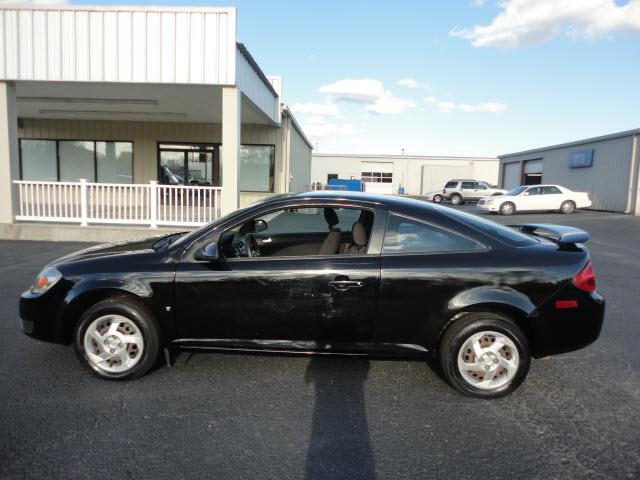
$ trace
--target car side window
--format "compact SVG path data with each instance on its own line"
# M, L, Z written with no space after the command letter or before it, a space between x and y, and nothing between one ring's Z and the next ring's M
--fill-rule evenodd
M459 182L454 181L450 181L448 182L447 182L444 188L456 188L458 183Z
M487 185L481 182L478 182L476 185L477 190L478 189L485 190L488 188Z
M527 190L526 195L539 195L543 192L540 191L542 190L541 187L535 187Z
M476 183L474 182L462 182L461 188L464 189L472 189L476 188Z
M445 229L413 219L390 213L383 245L383 253L420 253L453 252L485 250L484 246L473 240Z
M553 186L545 186L547 187L542 187L543 191L543 194L560 194L562 193L557 187Z

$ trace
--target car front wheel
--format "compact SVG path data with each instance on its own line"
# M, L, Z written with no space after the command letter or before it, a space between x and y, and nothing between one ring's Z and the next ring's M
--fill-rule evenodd
M463 201L462 197L458 194L454 194L450 196L450 200L453 205L459 205L463 203Z
M102 378L114 380L124 380L139 377L145 374L155 365L160 349L160 335L153 316L144 305L125 297L116 297L101 301L89 308L82 316L76 327L74 336L76 352L81 362L93 373Z
M499 211L501 215L510 215L514 213L515 211L515 205L511 202L504 202L500 207Z
M525 379L529 369L530 357L527 339L521 329L506 317L492 313L473 313L454 321L445 333L439 351L440 364L445 377L452 386L465 395L487 399L501 397L514 391Z
M566 214L570 214L574 212L576 208L576 206L574 202L570 200L566 200L568 201L563 202L560 208L560 213Z
M435 195L434 195L432 200L433 200L434 203L441 203L442 201L442 196L438 194L437 194Z

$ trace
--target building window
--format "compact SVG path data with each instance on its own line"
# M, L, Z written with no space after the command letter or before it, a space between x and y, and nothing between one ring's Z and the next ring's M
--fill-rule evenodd
M59 165L59 181L77 181L80 179L85 179L91 182L95 182L95 147L94 142L86 141L59 141L58 145Z
M240 152L239 187L239 191L260 192L274 192L275 151L275 145L241 145Z
M43 181L71 181L75 182L82 178L91 182L110 183L133 183L133 142L96 141L90 140L54 140L20 139L20 158L21 176L22 180Z
M392 178L393 174L389 172L361 172L361 181L369 183L392 183Z
M132 167L133 163L133 144L130 142L96 142L96 156L97 174L98 182L111 183L121 183L128 184L133 183Z
M159 181L164 184L177 185L212 186L221 186L221 177L219 157L219 146L212 144L192 144L170 143L159 143Z
M328 184L331 180L335 180L339 178L338 175L339 174L330 173L328 174L327 175L327 182Z
M46 181L58 181L57 154L57 147L55 141L47 140L20 140L20 147L21 169L21 177L23 180Z

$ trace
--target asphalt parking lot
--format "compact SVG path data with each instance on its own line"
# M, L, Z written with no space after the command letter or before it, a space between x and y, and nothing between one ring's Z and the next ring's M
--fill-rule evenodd
M173 368L160 368L140 380L125 383L105 382L92 377L81 368L71 348L38 342L23 335L18 326L17 298L47 261L87 244L10 241L0 241L0 478L174 478L259 479L454 478L640 478L640 218L601 212L580 212L566 216L551 214L491 218L504 223L540 221L578 226L592 233L591 250L599 288L609 302L601 339L582 351L533 362L528 379L512 396L496 401L479 401L458 395L424 362L282 356L204 354L181 355Z

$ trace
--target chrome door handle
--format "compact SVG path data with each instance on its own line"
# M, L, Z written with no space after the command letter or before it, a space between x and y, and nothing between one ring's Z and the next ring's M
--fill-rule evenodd
M272 238L269 237L269 238L262 239L261 242L261 243L265 244L263 243L270 243L272 242Z
M338 291L345 291L351 288L359 288L364 286L364 281L340 280L335 281L329 281L329 285Z

